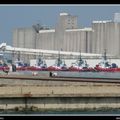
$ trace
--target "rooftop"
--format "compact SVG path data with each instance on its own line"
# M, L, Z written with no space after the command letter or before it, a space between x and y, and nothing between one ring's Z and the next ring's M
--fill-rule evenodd
M60 13L60 16L70 15L68 13Z
M106 20L102 21L94 21L91 23L105 23L112 22L112 20Z

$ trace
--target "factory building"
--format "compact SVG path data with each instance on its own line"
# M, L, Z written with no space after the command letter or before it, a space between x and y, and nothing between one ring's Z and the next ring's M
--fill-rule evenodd
M110 20L102 21L93 21L92 24L93 33L92 37L93 35L92 44L92 53L103 53L104 49L105 49L108 51L106 52L115 56L120 56L120 16L119 18L120 14L116 14L115 12L114 21Z
M13 46L21 47L26 48L35 48L36 44L35 41L36 43L36 31L32 28L16 28L18 29L14 29L13 34Z
M17 28L13 30L13 47L28 48L38 49L51 50L60 50L74 52L78 52L80 51L84 53L95 53L99 54L103 53L104 49L106 49L108 54L110 54L114 55L118 57L120 56L120 13L116 13L115 12L113 21L111 20L97 21L93 21L91 27L92 28L80 28L78 27L77 16L74 16L67 13L60 13L57 24L55 25L55 29L51 29L45 28L41 26L38 24L33 26L29 28ZM23 56L24 59L30 59L31 57L33 58L36 56L28 56L30 57Z
M77 16L73 16L67 13L60 13L60 15L57 23L55 27L55 29L48 29L42 28L38 25L34 26L30 28L17 28L13 30L13 47L30 48L37 49L54 50L61 50L65 51L78 52L80 51L84 53L91 53L92 51L91 47L92 39L92 29L90 28L81 28L83 29L78 28L77 20Z
M39 31L39 34L37 34L36 43L37 43L35 48L39 49L54 50L61 50L61 49L65 51L79 52L80 50L85 53L90 53L91 51L90 46L88 46L92 44L90 44L92 37L92 29L90 28L86 28L82 29L66 29L64 32L64 37L62 34L60 38L59 36L57 40L57 37L55 37L55 33L56 34L54 29L52 30L43 30ZM61 39L62 38L64 39Z
M13 34L13 46L16 47L31 48L38 49L55 50L61 50L61 49L65 51L79 52L79 51L87 53L91 52L91 50L89 44L92 39L92 30L93 29L89 28L78 29L77 20L77 16L73 16L67 13L60 13L59 19L57 24L55 27L55 29L47 29L49 30L43 29L39 29L39 27L37 32L36 29L32 28L20 28L14 29Z

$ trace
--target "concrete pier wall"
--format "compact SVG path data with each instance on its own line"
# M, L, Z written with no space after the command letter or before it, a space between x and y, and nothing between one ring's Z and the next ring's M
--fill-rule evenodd
M116 108L120 108L120 97L116 97L110 98L112 97L107 98L103 97L69 97L43 97L41 98L0 98L0 109L8 109L23 108L23 109L27 107L28 108L32 108L32 107L43 110L49 109L53 110L51 109L58 110L56 109L63 110L76 110L93 109L105 109Z
M120 89L119 84L97 83L82 83L80 84L80 83L75 85L53 86L46 85L36 86L6 86L0 87L0 109L16 109L16 107L20 109L21 108L30 108L35 107L33 108L44 110L48 109L52 109L57 110L55 109L61 110L61 109L65 110L69 110L88 109L98 109L105 108L103 109L116 108L120 108Z

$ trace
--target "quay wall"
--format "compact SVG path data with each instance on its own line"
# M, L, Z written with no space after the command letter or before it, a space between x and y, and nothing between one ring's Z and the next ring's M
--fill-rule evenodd
M116 108L120 108L120 97L42 97L28 98L22 97L20 98L0 98L0 107L1 111L3 108L4 110L9 109L16 109L16 108L21 109L25 109L35 108L41 110L77 110L94 109L107 109Z
M93 84L88 83L79 85L57 86L50 86L46 85L40 86L6 86L0 87L0 109L16 109L16 108L20 109L29 108L33 108L43 110L50 109L57 110L76 110L81 109L98 109L105 108L103 109L110 108L120 108L120 85L118 84L107 84L103 83L99 84Z

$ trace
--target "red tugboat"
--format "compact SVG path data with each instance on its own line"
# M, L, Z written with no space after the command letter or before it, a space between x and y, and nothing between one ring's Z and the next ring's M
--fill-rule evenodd
M50 66L46 69L49 71L67 71L68 69L66 63L65 65L65 61L63 61L60 57L60 51L59 53L58 57L59 56L55 62L55 64L51 66Z
M30 71L46 71L47 69L47 65L44 59L42 57L38 59L37 60L37 64L36 64L33 66L27 66L27 70Z
M102 60L99 64L98 63L94 69L99 72L120 72L120 68L118 68L118 67L115 63L111 63L107 60L106 51L106 49L102 58Z
M8 65L2 60L0 60L0 71L9 72L10 69Z
M18 71L22 71L26 70L26 66L23 61L19 60L16 60L14 63L16 67L17 72Z
M82 71L81 72L89 71L93 71L95 70L91 67L89 67L89 66L86 61L87 60L83 60L81 57L81 53L80 51L80 56L78 60L74 63L73 62L71 67L69 67L69 71L80 71L78 72Z
M0 63L0 71L9 72L10 69L6 63L2 63L4 64Z

